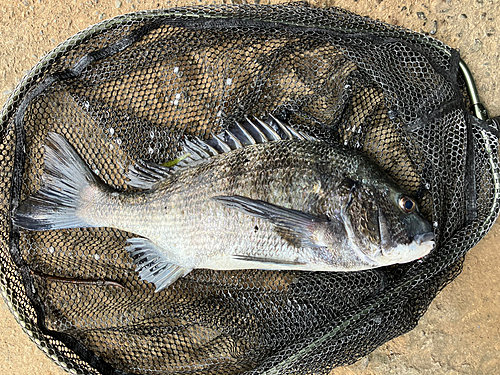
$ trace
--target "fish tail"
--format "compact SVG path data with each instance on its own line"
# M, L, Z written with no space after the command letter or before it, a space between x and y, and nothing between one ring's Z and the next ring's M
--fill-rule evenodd
M44 164L43 185L39 191L29 197L13 212L13 223L19 227L31 230L48 230L83 227L92 227L79 212L83 202L82 196L88 192L88 187L98 187L100 182L65 138L57 133L49 132L46 139Z

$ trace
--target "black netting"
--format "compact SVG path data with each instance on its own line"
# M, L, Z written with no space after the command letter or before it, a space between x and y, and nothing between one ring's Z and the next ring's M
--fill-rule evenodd
M432 38L360 17L340 9L317 9L298 4L273 6L208 6L130 14L106 21L76 35L52 51L22 81L2 111L0 155L1 230L0 235L1 287L12 311L39 347L62 366L79 374L248 373L326 373L334 366L351 363L383 343L412 329L437 293L460 272L464 254L486 234L498 214L497 138L467 111L464 84L458 77L458 53ZM154 293L154 285L141 281L123 244L130 234L107 228L34 232L12 229L10 212L20 201L40 188L46 132L57 131L70 141L93 171L114 188L128 191L126 172L139 159L160 163L178 156L181 138L194 135L206 139L248 116L265 117L269 114L322 140L334 140L368 155L417 198L424 214L434 226L438 246L430 256L414 263L354 273L195 270L162 292Z

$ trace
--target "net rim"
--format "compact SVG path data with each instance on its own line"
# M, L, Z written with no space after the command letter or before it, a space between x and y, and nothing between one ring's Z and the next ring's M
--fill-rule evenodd
M29 90L40 74L43 74L52 63L51 62L70 50L75 46L81 44L83 41L111 28L118 27L123 24L132 20L151 18L151 19L168 16L180 16L186 18L200 18L197 14L192 12L192 9L206 9L206 6L198 6L194 7L187 7L157 10L135 12L115 17L101 22L81 31L63 42L56 47L41 59L23 78L9 97L7 101L4 105L0 114L0 126L7 122L14 111L14 109L26 96L26 91ZM78 373L74 369L70 369L64 361L59 361L57 356L50 355L47 348L41 345L26 326L13 306L2 280L0 291L3 297L16 319L23 329L41 350L50 358L67 371ZM499 212L500 180L500 176L498 172L498 160L497 156L491 148L489 154L490 156L489 161L491 168L492 175L495 180L494 204L492 206L490 214L487 218L490 223L494 222ZM480 129L485 144L490 144L490 138L485 129ZM215 9L241 9L241 6L234 5L227 6L218 6L212 7ZM421 41L427 40L430 38L422 36ZM214 15L213 18L225 18L225 17ZM380 22L385 27L393 27ZM411 31L415 35L421 35L412 31ZM258 10L262 7L254 7ZM399 26L394 28L401 29Z

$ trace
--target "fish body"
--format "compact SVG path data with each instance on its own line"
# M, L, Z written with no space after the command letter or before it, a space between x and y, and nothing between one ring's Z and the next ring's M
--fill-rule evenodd
M411 261L427 255L433 246L432 227L419 213L414 200L366 157L337 145L302 136L251 144L222 152L209 152L193 145L185 148L194 154L198 151L197 158L173 169L150 165L132 170L132 179L140 191L122 192L105 185L85 164L76 152L62 136L49 132L46 144L44 183L42 189L22 203L14 215L14 224L27 229L40 230L82 227L111 227L130 232L138 236L129 240L127 249L132 256L142 279L155 283L159 291L195 268L204 268L221 270L250 269L328 271L355 271Z

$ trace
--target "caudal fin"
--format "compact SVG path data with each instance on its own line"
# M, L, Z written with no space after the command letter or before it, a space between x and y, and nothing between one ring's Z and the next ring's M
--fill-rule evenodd
M81 196L87 187L97 184L96 177L77 153L64 137L56 133L49 132L46 138L43 181L43 186L38 192L32 195L22 202L13 215L13 223L22 228L33 230L48 230L91 226L82 218L78 216L78 210L82 202Z

